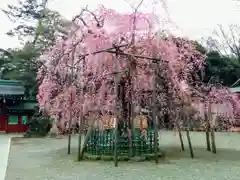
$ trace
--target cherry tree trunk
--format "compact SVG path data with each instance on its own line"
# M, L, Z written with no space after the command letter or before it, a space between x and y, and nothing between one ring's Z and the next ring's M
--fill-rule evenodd
M85 148L89 139L91 136L93 130L95 126L94 126L96 121L94 120L92 121L91 122L91 123L88 128L86 135L83 133L82 132L79 136L81 137L78 137L82 139L81 140L79 143L81 143L80 146L80 150L79 152L80 156L79 154L79 159L83 159L84 153Z
M58 123L57 120L53 120L51 130L50 128L49 135L52 137L56 137L60 136L61 133L58 127Z
M129 100L128 105L129 103L128 116L128 132L129 148L129 157L133 157L133 141L134 125L134 115L135 117L134 109L132 93L133 89L133 82L132 80L133 76L132 67L130 67L129 70L129 85L131 89L131 91L129 93Z

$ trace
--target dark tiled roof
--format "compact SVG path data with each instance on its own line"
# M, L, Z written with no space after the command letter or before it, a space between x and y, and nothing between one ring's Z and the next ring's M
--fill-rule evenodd
M24 96L25 89L23 83L22 85L21 81L9 80L0 80L0 95L1 97L5 96L3 97L14 96Z
M34 110L34 109L37 104L37 102L33 101L21 101L21 102L11 106L8 106L8 109L11 110Z
M230 88L230 91L234 93L239 93L240 91L240 86L238 86L236 87Z

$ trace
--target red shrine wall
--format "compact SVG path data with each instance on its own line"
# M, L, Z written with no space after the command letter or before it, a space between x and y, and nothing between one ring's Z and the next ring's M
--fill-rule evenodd
M27 131L26 121L26 117L27 119L31 118L31 115L22 115L14 114L6 115L0 114L0 131L7 133L22 133Z
M5 133L7 119L7 116L1 115L0 113L0 132L4 131Z

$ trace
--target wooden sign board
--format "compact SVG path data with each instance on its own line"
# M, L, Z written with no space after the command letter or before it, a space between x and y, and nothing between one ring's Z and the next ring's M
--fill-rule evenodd
M113 116L104 116L102 119L103 129L114 129L116 126L116 118Z
M99 119L93 121L95 121L94 123L94 127L97 128L104 130L105 128L105 130L108 129L114 129L116 126L116 118L113 116L105 116ZM89 120L88 123L89 126L92 122L92 120Z
M144 129L148 129L148 121L146 117L142 115L138 115L140 116L136 116L134 119L134 127L137 128Z

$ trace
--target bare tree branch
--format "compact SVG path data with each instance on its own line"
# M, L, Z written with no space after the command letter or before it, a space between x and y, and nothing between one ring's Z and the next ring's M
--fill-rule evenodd
M96 14L95 14L87 8L89 7L87 6L81 10L80 14L74 17L72 21L73 22L74 22L78 19L82 22L84 26L89 27L89 26L83 18L82 16L84 12L86 12L93 16L93 17L96 22L96 26L99 27L103 27L104 23L104 19L100 17L99 19Z
M214 34L217 36L208 38L207 43L208 46L214 50L217 50L221 55L223 51L226 54L224 55L229 55L229 54L237 57L240 63L240 27L237 25L231 24L233 25L229 25L227 29L222 26L223 25L218 25L218 29L214 31Z

